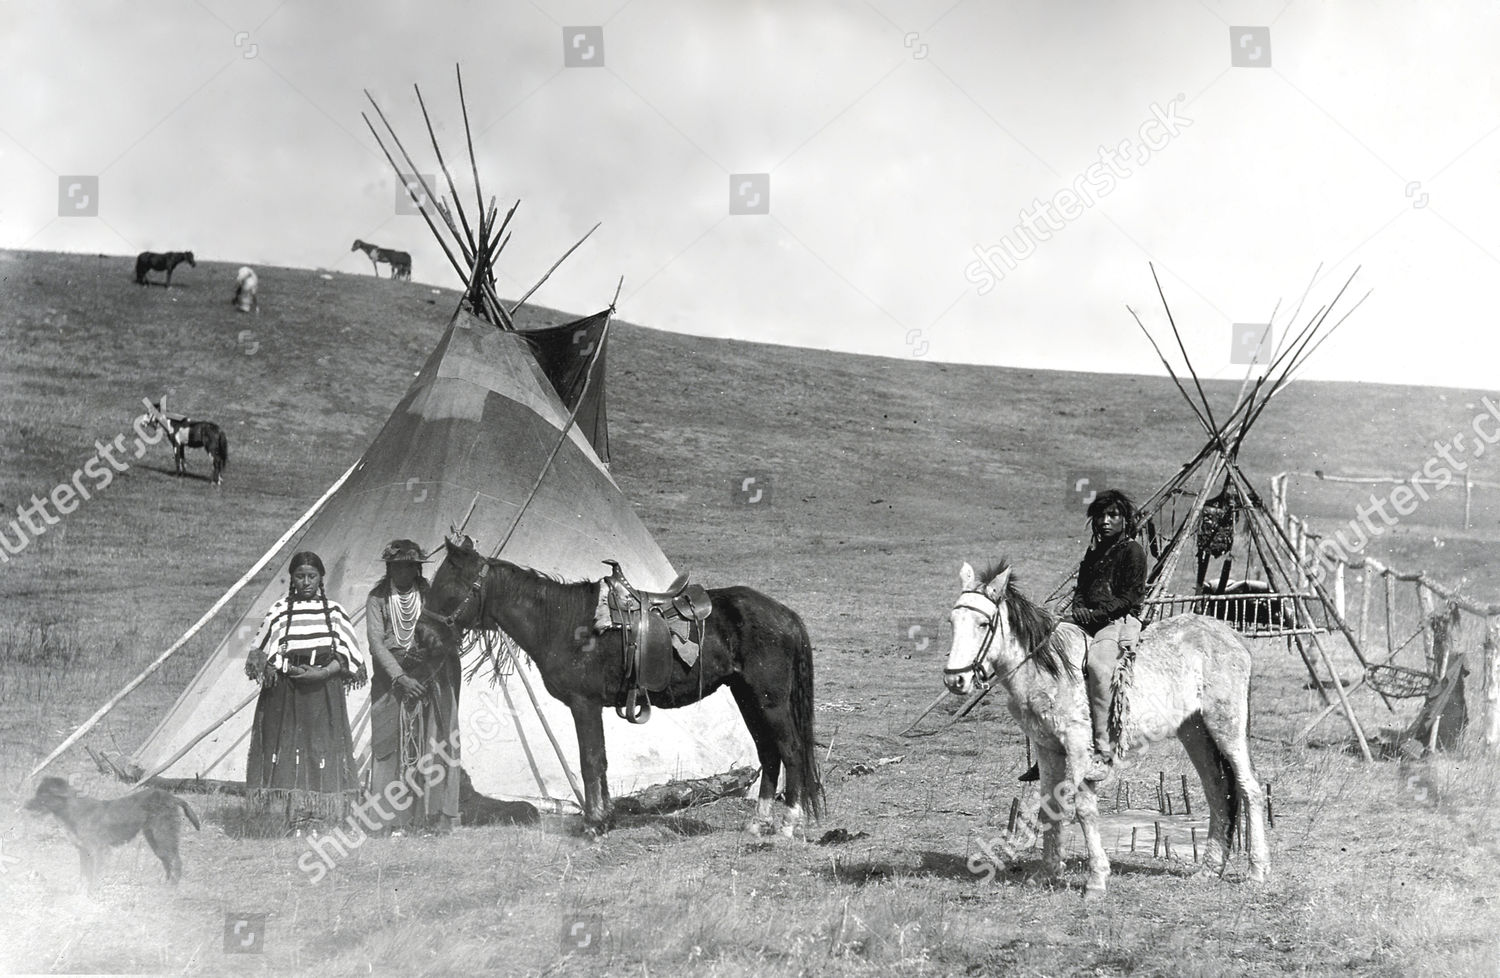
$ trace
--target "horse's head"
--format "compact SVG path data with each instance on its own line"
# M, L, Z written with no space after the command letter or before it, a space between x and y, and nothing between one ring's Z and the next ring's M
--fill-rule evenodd
M195 268L196 264L193 252L189 251L184 253L183 254L183 258L190 266Z
M1010 568L1003 565L986 580L981 581L972 566L965 562L960 571L961 592L950 615L953 637L944 673L944 680L949 690L957 694L967 694L973 688L987 687L996 674L995 662L1001 650L1010 640L1005 604L1009 588Z
M350 252L361 250L363 242L358 239L356 239L351 246Z
M445 540L445 556L434 575L424 602L423 616L432 619L448 628L477 628L481 610L483 585L490 571L489 561L476 550L470 538L449 536Z
M978 573L966 562L959 573L962 590L951 614L953 641L944 672L945 683L952 692L963 694L973 688L986 687L1003 671L1007 677L1027 662L1054 679L1074 676L1078 668L1069 654L1081 657L1083 632L1070 628L1071 639L1059 628L1056 616L1018 590L1010 565L1003 560Z
M138 425L143 425L149 431L165 430L164 423L164 415L161 401L153 402L143 397L142 400L146 408L145 413L138 418Z

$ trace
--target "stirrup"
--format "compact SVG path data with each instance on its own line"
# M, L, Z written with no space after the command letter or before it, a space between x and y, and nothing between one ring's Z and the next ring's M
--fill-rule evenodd
M649 720L651 712L651 706L648 693L637 687L632 687L627 694L624 703L616 706L616 712L619 717L633 724L642 724Z
M1114 772L1115 758L1112 752L1102 752L1095 748L1090 754L1088 767L1083 774L1082 780L1096 782L1105 780Z
M1038 763L1033 763L1029 769L1016 778L1020 782L1027 783L1039 781L1040 774Z

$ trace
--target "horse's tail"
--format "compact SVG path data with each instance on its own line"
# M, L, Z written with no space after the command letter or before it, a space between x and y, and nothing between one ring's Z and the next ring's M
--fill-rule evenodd
M1225 843L1227 850L1233 850L1240 817L1240 785L1233 766L1218 743L1210 735L1209 740L1213 748L1213 762L1217 767L1227 794L1227 821Z
M792 658L791 716L799 753L801 780L798 791L809 816L815 819L821 818L825 801L820 773L818 769L814 733L814 680L811 642L805 627L799 617Z
M1231 764L1225 751L1210 730L1207 738L1212 750L1212 763L1216 765L1227 794L1227 803L1226 850L1232 850L1240 823L1242 786L1236 773L1235 766ZM1251 684L1248 676L1246 686L1245 719L1244 735L1247 743L1250 735L1250 708Z
M202 431L202 441L205 449L214 461L216 470L222 470L227 468L229 457L229 448L227 436L221 427L214 423L206 422Z

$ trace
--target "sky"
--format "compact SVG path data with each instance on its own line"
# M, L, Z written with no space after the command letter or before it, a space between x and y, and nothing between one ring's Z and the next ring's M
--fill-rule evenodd
M398 205L399 183L361 117L370 90L425 173L437 173L412 85L420 85L450 165L467 161L453 65L461 64L483 194L521 205L499 271L500 295L517 297L597 221L603 225L544 285L535 301L582 314L606 307L621 276L620 317L659 329L904 358L1124 373L1163 372L1129 310L1172 349L1153 264L1193 362L1204 377L1239 378L1265 322L1278 342L1305 292L1299 325L1359 270L1339 309L1371 294L1303 369L1300 377L1496 389L1494 299L1500 268L1500 4L1455 2L860 0L849 2L230 0L5 0L0 18L0 248L131 255L142 250L193 250L199 259L371 273L353 238L411 252L416 282L459 284L421 217ZM462 178L459 198L475 211L472 182ZM262 275L263 301L274 301L274 276Z

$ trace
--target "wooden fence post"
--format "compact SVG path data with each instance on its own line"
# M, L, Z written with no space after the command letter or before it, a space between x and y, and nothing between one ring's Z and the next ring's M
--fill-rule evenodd
M1485 619L1486 632L1483 644L1484 674L1484 725L1483 742L1487 752L1500 756L1500 616L1492 616Z
M1360 570L1361 599L1359 620L1357 630L1357 638L1361 647L1364 648L1366 644L1371 594L1370 580L1371 570L1367 562Z

